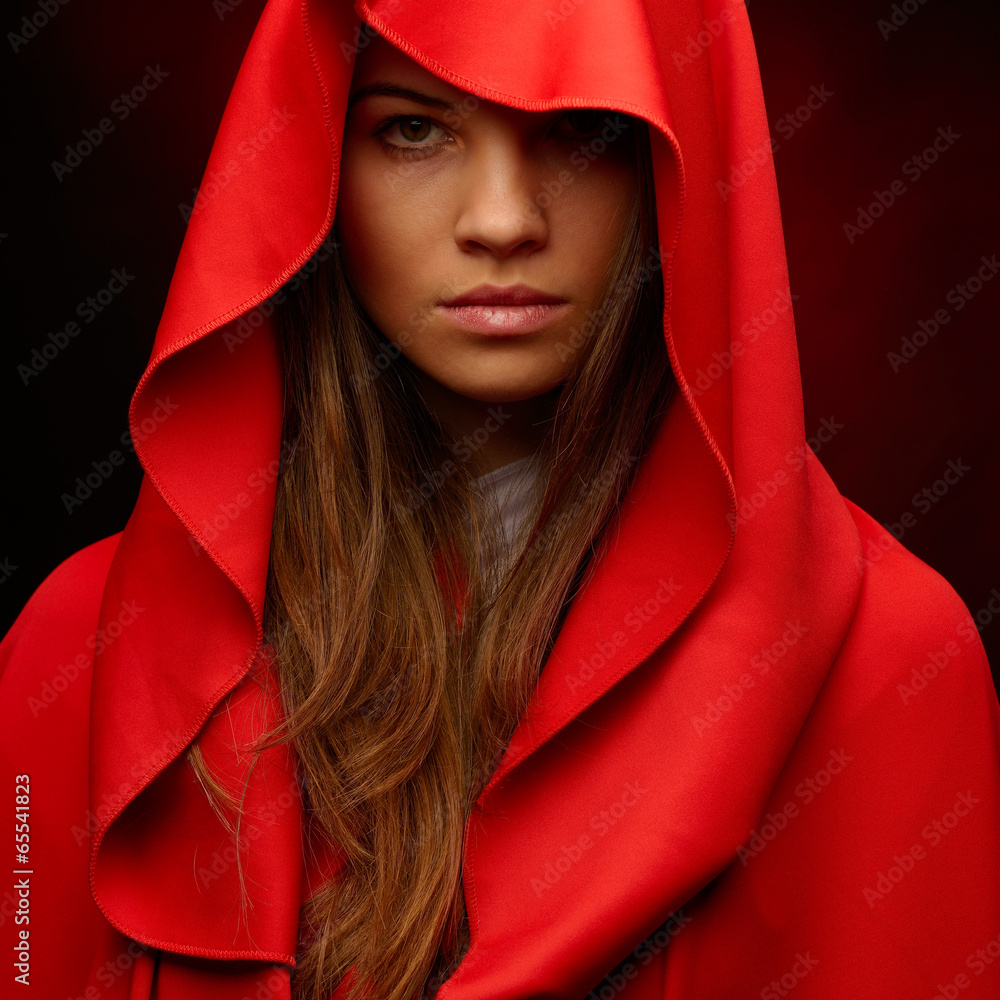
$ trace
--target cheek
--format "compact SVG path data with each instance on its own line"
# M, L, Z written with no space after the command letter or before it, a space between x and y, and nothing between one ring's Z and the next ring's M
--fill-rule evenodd
M614 256L629 221L631 204L637 193L637 185L633 172L623 168L582 177L566 194L570 195L558 203L558 217L553 218L553 230L559 233L564 246L572 246L577 273L597 295L599 291L599 284Z
M390 325L397 319L396 313L405 313L404 295L411 288L421 256L421 241L417 223L420 217L400 204L400 197L386 182L382 172L348 160L343 164L338 193L337 226L342 255L349 278L363 306L380 326Z

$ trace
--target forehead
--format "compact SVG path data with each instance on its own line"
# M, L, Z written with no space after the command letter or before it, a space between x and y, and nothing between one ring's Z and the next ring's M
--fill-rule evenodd
M441 79L376 33L372 33L370 42L357 54L351 87L352 95L362 87L378 82L390 82L425 92L458 104L467 96L467 92Z

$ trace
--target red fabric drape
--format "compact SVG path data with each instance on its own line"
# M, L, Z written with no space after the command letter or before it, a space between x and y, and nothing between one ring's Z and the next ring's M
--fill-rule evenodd
M31 777L31 974L40 994L197 1000L288 995L302 894L336 867L304 850L301 805L290 756L274 751L251 776L239 858L182 757L197 734L210 765L239 787L247 765L242 749L277 712L273 668L257 653L280 442L281 374L269 297L324 246L335 216L340 133L356 47L374 30L446 81L487 99L531 110L593 105L644 117L651 129L666 344L679 389L622 509L615 538L569 611L527 712L469 824L464 880L473 944L441 997L583 998L616 963L627 996L668 998L930 996L965 977L961 996L987 998L1000 992L1000 898L995 844L1000 833L1000 707L970 614L949 585L840 494L804 440L799 372L778 201L754 47L743 3L721 0L437 4L337 2L269 0L239 72L205 174L216 177L266 123L278 134L226 184L203 189L181 251L149 364L134 396L129 419L146 478L126 530L75 554L41 585L2 644L5 773ZM166 397L175 409L153 436L137 432ZM238 905L241 875L253 906Z

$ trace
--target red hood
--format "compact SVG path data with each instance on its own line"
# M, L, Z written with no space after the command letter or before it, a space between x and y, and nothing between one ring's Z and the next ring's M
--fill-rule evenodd
M777 191L753 40L742 0L602 0L504 3L468 0L425 3L269 0L226 107L178 261L148 367L133 397L129 423L146 478L112 565L102 607L105 625L127 600L146 609L96 660L92 701L91 804L100 824L93 837L91 888L108 921L133 938L186 955L293 962L303 872L299 803L291 759L275 752L251 783L246 811L259 818L244 873L254 907L239 913L237 869L223 860L208 885L192 874L227 843L182 757L198 733L210 766L237 779L242 765L232 746L267 725L273 678L264 663L244 685L259 644L281 427L282 378L268 298L306 263L331 232L337 196L339 145L355 54L373 29L443 80L486 99L529 110L601 106L644 118L650 127L665 299L664 332L679 390L624 505L617 539L568 613L527 713L481 801L465 868L473 947L444 990L499 996L496 965L479 959L521 941L504 971L504 996L579 996L630 947L730 863L760 814L850 627L862 583L859 537L849 509L805 442L799 371ZM557 880L542 899L524 888L573 831L628 783L650 788L608 865L592 852L583 878ZM718 726L692 724L737 677L753 669L757 686ZM520 857L503 836L503 823L529 816L534 855ZM601 779L575 764L586 752L609 763ZM755 658L780 648L780 667L755 671ZM508 896L521 868L514 922ZM243 143L267 135L251 159ZM559 811L548 805L557 779Z

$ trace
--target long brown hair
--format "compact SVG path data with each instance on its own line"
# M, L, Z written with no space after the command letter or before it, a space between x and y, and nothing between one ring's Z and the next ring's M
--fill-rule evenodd
M292 982L299 1000L327 998L351 969L350 1000L367 991L372 1000L407 1000L432 994L461 958L470 943L461 878L465 823L525 709L568 606L652 438L673 386L662 330L663 301L647 125L633 120L639 182L624 235L606 276L603 306L578 333L577 365L559 392L538 455L540 469L521 536L504 561L498 523L483 515L479 453L462 457L420 397L409 362L378 331L359 305L336 253L279 309L285 372L284 463L278 478L264 621L282 691L285 720L258 749L289 741L295 748L307 813L340 852L344 866L302 908L302 948ZM219 791L195 746L189 756L207 792Z

